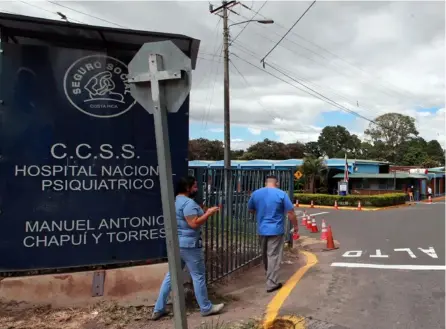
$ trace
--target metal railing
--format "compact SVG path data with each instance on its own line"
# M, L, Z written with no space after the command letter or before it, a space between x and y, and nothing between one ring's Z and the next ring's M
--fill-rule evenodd
M207 222L203 228L203 245L205 249L205 257L207 272L206 276L208 283L214 282L246 266L261 257L261 251L258 241L256 219L248 211L247 205L252 192L264 186L266 176L273 174L278 177L281 189L289 193L291 198L293 191L293 172L289 170L261 170L231 169L229 175L229 195L225 198L224 187L224 169L194 168L193 173L197 179L199 188L197 200L202 200L203 207L221 206L221 211ZM290 224L287 219L286 224L287 239L289 239ZM230 207L224 206L228 199L232 205Z

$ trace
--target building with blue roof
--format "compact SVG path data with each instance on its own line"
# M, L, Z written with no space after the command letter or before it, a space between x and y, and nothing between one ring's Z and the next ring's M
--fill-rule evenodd
M445 167L430 168L427 173L410 173L409 169L391 172L389 162L382 161L355 159L347 159L347 164L349 175L349 191L353 194L379 194L406 191L407 187L414 186L416 194L420 200L426 196L428 185L432 188L435 195L445 195ZM272 160L262 159L257 159L253 160L232 160L231 165L233 169L248 169L281 170L286 169L296 171L303 163L303 159ZM346 160L342 158L334 158L323 160L328 169L327 179L328 185L328 193L337 193L338 182L343 180L346 164ZM189 162L189 168L203 168L218 169L224 167L224 160L216 161L195 160Z

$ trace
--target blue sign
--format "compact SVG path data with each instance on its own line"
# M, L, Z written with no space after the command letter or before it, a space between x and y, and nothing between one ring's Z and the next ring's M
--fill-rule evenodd
M123 262L166 257L165 235L161 201L153 118L131 97L127 76L127 64L131 59L119 53L97 53L86 50L2 44L3 53L0 57L0 127L0 271L69 267ZM185 100L179 112L168 115L174 179L187 175L189 98Z

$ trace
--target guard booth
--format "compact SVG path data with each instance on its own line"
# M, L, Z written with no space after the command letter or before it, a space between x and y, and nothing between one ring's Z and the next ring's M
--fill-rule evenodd
M0 15L1 50L0 63L0 273L46 269L76 268L94 265L112 264L166 257L166 249L153 122L153 118L130 95L127 65L144 43L170 40L191 58L194 69L199 47L199 40L180 35L101 27L6 14ZM174 177L186 176L188 171L189 101L188 96L178 113L169 113L169 127Z

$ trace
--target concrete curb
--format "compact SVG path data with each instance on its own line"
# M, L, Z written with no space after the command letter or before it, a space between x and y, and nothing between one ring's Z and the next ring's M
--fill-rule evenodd
M105 270L104 295L100 297L92 297L92 287L94 271L59 274L4 278L0 282L0 299L7 302L25 302L35 304L51 305L55 307L73 306L84 306L107 300L115 300L130 305L135 303L139 305L153 305L158 295L158 291L164 277L168 270L168 263Z

